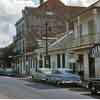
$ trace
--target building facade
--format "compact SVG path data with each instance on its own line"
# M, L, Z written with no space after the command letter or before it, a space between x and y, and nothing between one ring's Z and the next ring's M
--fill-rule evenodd
M99 77L100 75L99 71L100 71L99 63L100 61L100 53L99 49L100 39L100 27L99 29L100 23L100 1L98 1L92 5L85 10L83 11L78 15L73 17L67 27L68 27L67 35L65 31L65 35L63 36L55 42L49 46L49 47L50 69L55 68L55 69L64 68L69 68L73 69L73 71L81 76L82 80L87 80L90 78L95 77ZM44 63L45 49L41 49L39 53L39 50L35 51L39 54L37 55L43 55L43 61ZM92 57L91 54L91 49L92 51ZM38 57L38 59L40 59L39 56ZM45 66L44 64L43 62L43 66ZM97 47L95 45L96 43Z
M15 25L16 27L16 33L17 33L15 38L16 50L17 53L16 58L16 69L19 74L31 74L34 69L35 69L37 64L37 60L38 58L33 55L35 55L33 51L34 51L35 48L40 48L42 47L38 47L40 42L38 41L42 40L45 46L46 28L46 23L48 24L48 28L47 33L48 31L48 37L49 39L48 44L49 44L55 41L55 38L60 37L65 34L63 33L66 32L68 27L67 23L68 24L65 20L66 19L68 19L74 15L78 13L84 9L86 8L82 7L74 7L66 6L61 2L58 0L48 0L47 2L41 3L42 4L38 7L34 8L29 7L25 7L25 8L22 12L22 18L21 18L17 21ZM74 13L70 14L70 11ZM33 63L36 62L36 64Z

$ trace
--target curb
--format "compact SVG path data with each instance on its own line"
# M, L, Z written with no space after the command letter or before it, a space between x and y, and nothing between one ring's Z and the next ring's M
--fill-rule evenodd
M31 77L21 77L16 79L20 80L31 80L33 78Z

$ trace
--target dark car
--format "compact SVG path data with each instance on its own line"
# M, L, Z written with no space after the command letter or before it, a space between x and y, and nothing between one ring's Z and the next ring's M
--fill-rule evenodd
M9 76L13 77L17 75L16 71L10 70L6 70L4 73L5 76Z
M0 69L0 76L3 76L5 72L3 69Z
M97 94L98 91L100 91L100 78L93 78L89 79L88 83L88 87L90 90L92 94Z

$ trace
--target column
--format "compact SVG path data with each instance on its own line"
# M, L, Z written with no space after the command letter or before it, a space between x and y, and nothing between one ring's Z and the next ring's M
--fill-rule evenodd
M51 68L53 69L57 69L57 55L55 54L56 55L51 55Z
M24 62L25 72L26 74L26 55L24 55Z
M23 57L22 58L21 62L22 60L22 74L24 74L24 68Z
M61 70L63 68L62 61L62 54L60 54L60 64L61 68L60 66Z
M31 56L32 58L31 57L32 63L32 71L33 69L33 56Z
M44 56L42 56L43 65L43 69L45 65L44 60Z
M65 53L65 68L69 68L68 63L68 53Z
M88 80L89 76L89 64L88 53L86 51L84 54L84 79L87 80Z
M18 58L16 58L16 70L18 74Z
M37 55L37 70L39 67L39 59L40 59L39 55Z
M69 25L68 24L70 23L66 22L66 32L70 31L69 30Z

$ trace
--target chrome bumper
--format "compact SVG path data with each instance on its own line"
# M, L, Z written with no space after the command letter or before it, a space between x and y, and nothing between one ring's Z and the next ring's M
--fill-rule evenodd
M67 83L74 84L81 84L83 82L81 81L63 81L60 83L65 84L69 84Z

